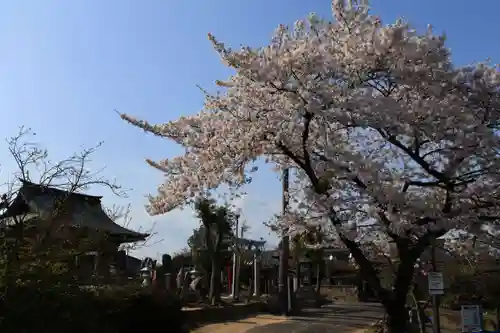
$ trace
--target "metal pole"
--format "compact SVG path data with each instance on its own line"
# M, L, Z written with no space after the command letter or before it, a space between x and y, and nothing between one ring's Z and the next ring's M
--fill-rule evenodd
M254 254L253 262L254 274L254 296L256 297L260 297L260 270L259 255L256 250Z
M236 287L236 291L237 299L239 299L240 293L239 285L241 274L241 258L242 260L241 253L241 248L238 242L238 248L236 264L236 273L235 277ZM244 226L240 226L240 235L238 239L239 239L243 240ZM239 216L238 214L238 222L239 220L240 214ZM239 225L235 226L238 227L238 226Z
M433 326L433 332L436 333L440 333L440 323L439 302L439 295L432 295L433 320L432 322ZM431 260L432 270L433 272L437 272L436 258L436 245L435 243L436 239L432 239L431 250Z
M288 296L289 292L288 287L288 270L289 248L289 238L288 234L283 234L281 242L280 256L279 277L279 281L278 290L281 302L282 308L282 313L288 316L289 310L289 305ZM282 187L283 185L282 194L282 209L284 215L288 208L289 201L288 197L289 185L289 169L287 168L283 170Z
M238 271L238 253L237 255L238 249L238 244L239 222L239 216L240 215L236 216L235 235L235 247L233 251L233 259L232 272L231 295L233 299L237 300L238 298L238 275L237 277Z

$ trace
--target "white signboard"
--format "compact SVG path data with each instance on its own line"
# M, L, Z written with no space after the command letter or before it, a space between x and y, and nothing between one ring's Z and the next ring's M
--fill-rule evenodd
M461 307L462 331L463 332L478 332L482 330L482 324L481 307L477 305L465 305Z
M428 275L428 280L429 294L432 295L443 295L444 293L444 287L443 274L440 272L429 272Z

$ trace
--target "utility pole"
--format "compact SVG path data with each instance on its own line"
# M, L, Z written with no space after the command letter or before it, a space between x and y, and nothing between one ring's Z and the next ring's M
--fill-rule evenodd
M238 242L239 224L239 215L236 216L235 229L235 242L233 252L232 278L231 288L231 292L233 300L238 300L239 296L239 246Z
M281 243L280 254L279 277L278 291L279 293L280 303L282 307L282 312L285 316L289 314L289 300L288 271L289 249L289 237L287 233L284 233L282 237ZM283 169L282 181L282 209L283 215L287 212L288 208L289 200L289 169L287 168Z
M236 288L238 299L240 295L240 293L239 285L241 274L241 263L242 259L241 252L241 247L238 242L238 251L237 256L238 254L237 261L236 271L237 283L237 290ZM245 223L244 224L243 222L240 228L240 235L238 239L240 239L244 242L243 235L244 237Z
M436 333L440 333L440 323L439 302L439 295L432 295L433 320L432 322L433 326L433 332ZM436 258L436 239L434 238L432 239L431 250L431 260L432 270L433 272L437 272Z

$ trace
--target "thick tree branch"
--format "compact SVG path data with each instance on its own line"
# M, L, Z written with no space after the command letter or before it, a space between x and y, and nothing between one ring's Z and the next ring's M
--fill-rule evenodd
M449 183L449 179L441 172L435 169L426 161L419 155L417 154L411 149L406 146L400 141L398 140L396 136L391 134L385 133L379 129L376 130L389 142L395 146L402 150L410 157L421 167L427 172L435 178L441 182L445 183Z

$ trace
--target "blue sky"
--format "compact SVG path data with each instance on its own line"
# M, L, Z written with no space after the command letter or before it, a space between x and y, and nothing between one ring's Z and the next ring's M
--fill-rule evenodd
M225 79L229 74L211 47L206 36L209 31L221 40L236 47L241 44L258 46L268 42L275 27L281 23L287 24L312 12L330 17L330 0L265 0L243 1L215 0L210 1L128 0L11 0L0 3L0 114L0 137L14 135L19 124L32 127L40 140L56 159L70 154L83 145L90 146L104 140L104 145L94 157L91 167L98 168L106 166L105 175L116 178L125 187L134 189L127 199L115 199L104 191L93 191L105 196L105 204L133 204L133 226L147 228L156 220L157 240L164 240L141 251L140 255L153 255L174 251L185 246L185 241L197 223L190 210L176 211L153 219L144 213L145 194L154 192L163 175L144 164L144 158L158 159L177 155L182 151L173 144L148 135L122 122L113 110L129 113L153 122L163 122L188 114L196 113L202 106L203 98L196 85L209 89L214 88L214 79ZM490 58L500 63L500 44L498 16L500 4L499 0L482 0L474 3L464 0L379 0L371 2L375 11L387 23L402 15L420 29L430 22L439 31L445 30L456 61L461 64ZM244 217L252 227L251 235L267 237L274 244L274 239L261 224L280 208L280 186L276 175L263 171L248 189L249 194L242 203ZM2 175L8 175L14 167L7 154L5 144L0 140L0 156Z

